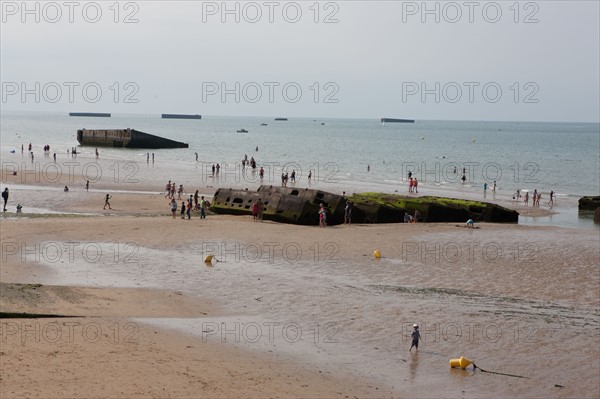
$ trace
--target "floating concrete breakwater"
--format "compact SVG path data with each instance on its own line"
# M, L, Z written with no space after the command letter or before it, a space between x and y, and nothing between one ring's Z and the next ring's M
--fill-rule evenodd
M119 147L130 148L148 149L171 148L189 148L188 144L153 135L132 129L120 129L98 130L81 129L77 131L77 140L81 145Z
M220 188L215 194L211 210L218 214L251 215L253 203L259 199L264 203L263 218L279 222L304 225L318 225L319 221L318 213L321 202L325 205L329 212L327 221L329 225L343 224L346 201L350 201L352 205L352 223L394 223L403 222L405 212L414 215L416 210L420 211L423 222L464 222L469 219L480 221L500 223L518 223L518 212L497 205L483 202L437 197L412 197L389 194L375 193L355 194L347 198L333 193L305 188L276 187L261 185L257 191Z

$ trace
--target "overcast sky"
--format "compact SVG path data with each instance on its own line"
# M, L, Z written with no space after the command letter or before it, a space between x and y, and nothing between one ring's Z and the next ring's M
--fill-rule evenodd
M82 111L136 114L185 113L212 115L379 118L390 117L425 119L557 121L600 121L599 1L469 2L334 1L180 2L165 1L103 2L26 2L2 1L1 50L2 110L45 111Z

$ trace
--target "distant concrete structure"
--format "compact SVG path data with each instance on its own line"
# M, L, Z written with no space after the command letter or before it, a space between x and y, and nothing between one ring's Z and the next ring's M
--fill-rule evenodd
M100 113L80 112L72 112L68 114L70 115L68 116L77 117L111 117L111 114L109 113Z
M198 114L193 115L187 114L162 114L161 117L163 119L202 119L202 116Z
M101 146L131 148L157 149L162 148L189 148L188 144L172 140L131 129L94 130L81 129L77 131L77 139L80 144L86 146Z

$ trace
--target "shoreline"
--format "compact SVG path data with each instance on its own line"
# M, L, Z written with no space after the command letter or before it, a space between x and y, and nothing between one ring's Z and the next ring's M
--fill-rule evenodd
M80 363L111 364L111 370L127 365L138 382L133 386L107 370L93 368L94 372L116 381L114 395L143 396L164 388L165 396L197 391L216 396L276 396L297 397L376 396L409 397L416 389L431 398L458 394L469 397L550 395L592 397L598 388L592 365L600 366L597 282L597 235L590 231L511 225L486 224L476 231L453 224L407 224L334 226L324 229L267 222L253 223L250 217L209 216L206 220L181 221L156 216L113 215L101 218L21 219L3 221L3 243L6 249L0 280L6 283L41 283L53 290L65 290L61 300L38 310L53 311L95 308L101 328L119 325L123 335L125 323L137 323L145 350L139 353L139 346L110 345L105 352L88 342L32 342L28 339L2 355L3 369L16 370L20 361L34 362L47 355L59 377L52 386L43 378L44 368L30 367L20 372L3 374L3 393L68 393L73 385L82 386L86 396L95 396L103 383L84 369L77 371L67 366L66 359ZM490 379L471 371L448 370L449 357L470 356L485 369L528 376L531 380ZM420 353L409 353L408 328L416 321L421 325L424 337ZM234 384L209 380L214 390L205 391L206 369L220 375L233 369ZM208 251L221 260L205 266L201 261ZM38 319L42 330L49 334L51 320ZM115 313L120 304L138 311ZM384 255L378 262L372 257L374 247ZM148 367L158 367L166 378L160 378ZM15 383L32 380L30 389ZM534 366L552 359L543 370ZM57 260L54 249L64 248ZM88 295L67 294L74 289ZM557 392L556 382L566 387ZM577 258L577 265L565 260ZM32 381L46 381L46 387ZM101 249L101 259L93 257ZM190 390L181 391L183 382ZM76 320L53 320L60 323Z
M120 195L130 195L157 196L164 191L164 183L160 185L148 181L148 176L139 174L139 170L132 167L129 176L123 175L125 165L134 163L119 164L122 170L111 169L115 160L98 160L91 158L85 158L78 162L76 157L72 163L77 163L77 167L69 163L57 169L52 161L47 160L45 168L37 166L33 170L19 171L16 176L11 175L15 165L3 165L2 176L2 184L17 191L36 191L51 192L56 196L60 194L71 197L90 194L90 195L110 192ZM577 207L577 198L558 199L555 206L548 207L543 197L541 207L525 206L522 201L516 202L510 198L510 194L493 193L476 195L473 191L463 192L458 190L442 191L437 187L428 185L422 186L419 194L411 194L394 188L389 184L382 192L418 197L423 196L431 196L481 201L496 204L519 212L520 216L539 218L561 213L561 210ZM229 183L226 178L221 182L221 177L216 176L216 182L205 180L200 185L187 175L180 183L173 179L177 186L182 183L186 189L184 197L188 197L198 188L199 194L211 198L218 188L230 188L256 190L261 184L260 180L249 184ZM92 165L102 171L110 171L111 177L101 171L98 183L91 181L89 193L85 191L85 181L82 177L86 166L78 168L82 165ZM338 193L340 187L317 183L308 185L299 183L289 187L309 188ZM24 206L25 212L28 208L52 209L37 203L28 203L20 197L16 198L11 191L9 205L19 202ZM62 192L65 185L70 187L69 193ZM276 178L272 180L273 185L280 185ZM350 195L356 191L343 191ZM374 191L377 189L369 189L366 191Z

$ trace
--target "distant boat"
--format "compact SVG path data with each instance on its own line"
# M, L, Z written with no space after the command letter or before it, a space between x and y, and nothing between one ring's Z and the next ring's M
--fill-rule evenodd
M260 126L267 126L267 123L261 123Z
M321 123L321 125L325 125L325 123Z
M273 120L278 121L286 121L289 119L287 118L283 118L279 117L281 118L276 118Z
M68 116L77 117L111 117L111 114L109 113L99 113L79 112L72 112L68 114L70 115Z
M162 119L202 119L201 115L195 114L196 115L184 114L162 114Z
M247 133L249 132L245 129L241 129L236 131L238 132L236 133Z
M409 119L403 119L385 118L381 118L381 122L384 126L386 122L391 123L413 123L416 121Z

